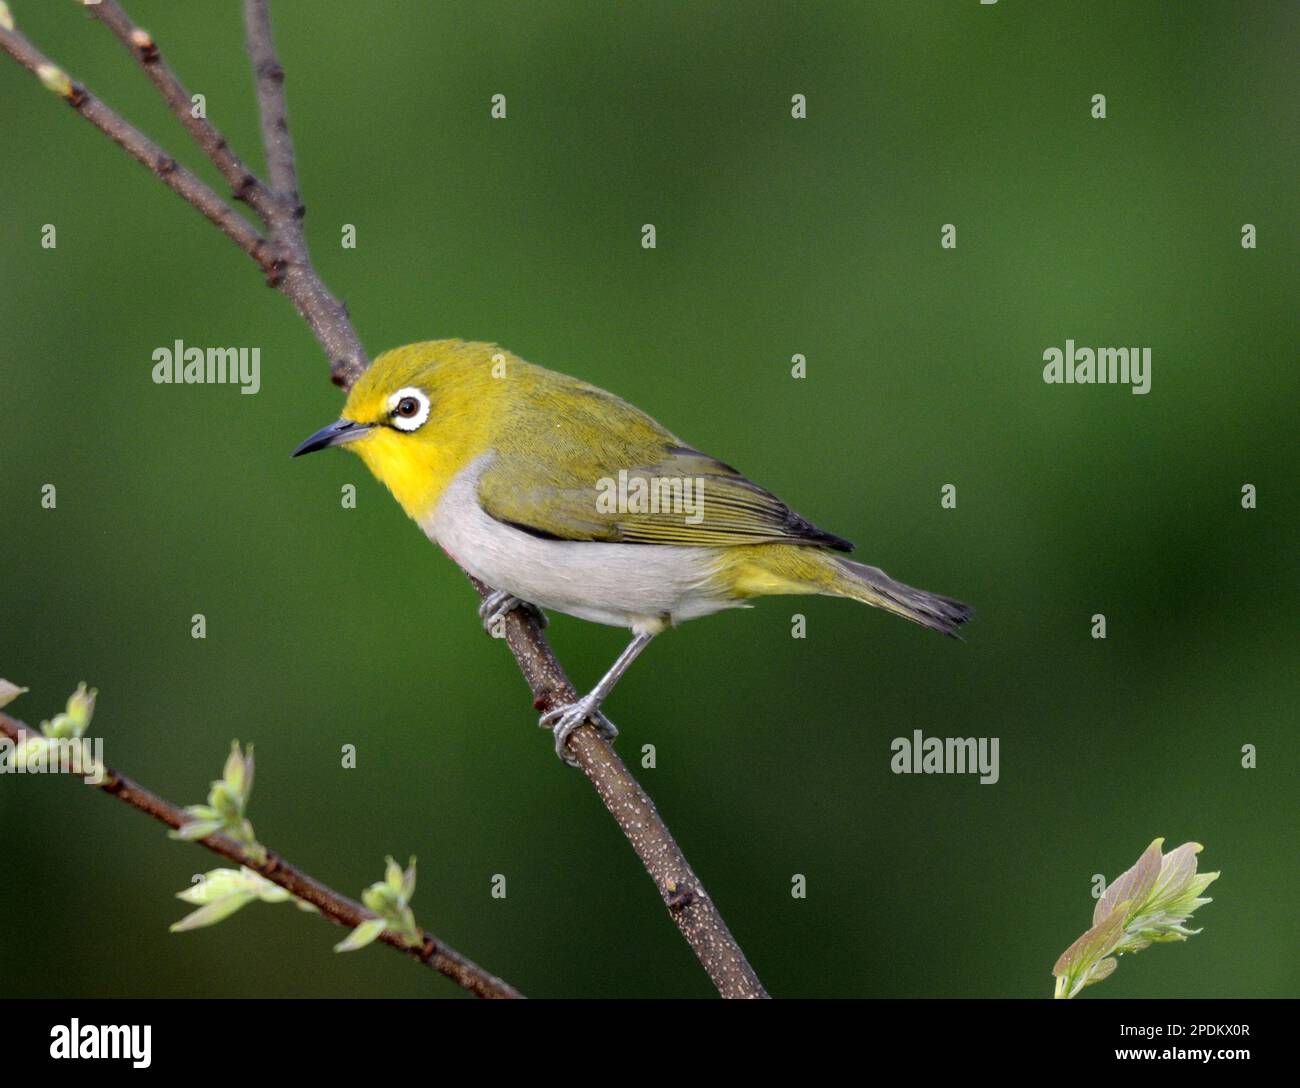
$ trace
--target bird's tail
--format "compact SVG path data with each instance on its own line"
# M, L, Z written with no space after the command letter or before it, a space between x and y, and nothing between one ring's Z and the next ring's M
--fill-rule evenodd
M974 611L969 605L951 598L909 586L893 579L880 569L835 556L826 555L830 569L826 592L878 607L954 638L959 638L958 629L972 617Z
M847 598L878 607L954 638L959 638L958 630L974 613L970 606L948 597L914 588L894 580L878 568L858 563L823 549L794 545L765 544L753 547L720 549L726 566L726 583L732 593L742 598L780 594L819 593Z

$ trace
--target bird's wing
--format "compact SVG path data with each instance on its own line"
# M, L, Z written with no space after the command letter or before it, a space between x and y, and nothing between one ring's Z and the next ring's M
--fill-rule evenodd
M773 541L851 550L850 542L815 527L776 497L729 466L686 445L639 410L607 392L574 380L570 386L536 389L514 406L492 460L479 479L478 496L485 511L497 520L541 537L564 540L721 547Z

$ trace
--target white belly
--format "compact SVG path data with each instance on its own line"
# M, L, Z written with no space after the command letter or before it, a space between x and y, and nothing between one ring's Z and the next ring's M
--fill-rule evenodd
M595 622L632 628L636 633L657 633L667 625L742 604L707 588L716 565L715 549L678 546L559 541L541 538L492 519L479 505L476 480L489 462L488 454L472 463L457 476L431 514L420 523L427 536L446 550L464 569L494 589L503 589L527 602Z

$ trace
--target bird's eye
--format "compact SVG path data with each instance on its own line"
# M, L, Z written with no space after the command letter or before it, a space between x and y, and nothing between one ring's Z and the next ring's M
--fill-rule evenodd
M406 388L399 390L390 397L388 402L391 424L394 428L406 432L415 431L427 421L430 409L430 402L426 392L417 388Z

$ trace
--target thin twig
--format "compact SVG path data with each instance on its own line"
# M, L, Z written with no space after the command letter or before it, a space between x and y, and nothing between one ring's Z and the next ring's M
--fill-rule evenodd
M272 196L258 177L251 172L228 144L225 137L206 117L195 115L190 94L164 59L153 36L133 22L116 0L101 0L87 9L111 31L141 66L172 111L230 186L235 199L244 201L253 209L267 226L271 226Z
M653 803L612 747L587 722L570 736L569 745L580 766L633 847L654 882L672 918L724 998L765 998L768 994ZM546 640L536 619L523 608L508 613L504 626L506 640L533 695L535 708L543 712L576 699L576 691ZM470 575L469 579L481 597L486 598L492 590Z
M260 118L269 179L272 187L285 201L290 210L296 209L299 203L298 180L294 148L288 124L284 85L285 74L275 50L267 0L244 0L244 17L247 48L256 79Z
M198 210L252 259L270 276L276 263L266 238L205 183L180 164L160 146L144 135L35 48L21 33L0 28L0 49L45 82L48 78L56 85L50 87L82 116L158 177L165 184Z
M313 905L326 918L337 925L353 928L376 917L357 902L336 892L268 850L264 861L250 859L243 845L221 833L216 833L196 842L213 852L254 871L298 898ZM396 935L385 930L378 940L422 962L477 996L491 998L518 998L524 996L501 979L491 974L428 932L422 931L423 944L409 947ZM98 782L86 782L173 829L177 829L194 819L180 808L125 776L105 766ZM42 735L24 723L0 712L0 732L17 744L28 734L36 738Z
M326 352L334 382L347 391L368 365L368 358L352 326L347 310L325 287L310 262L301 227L303 210L297 194L298 183L285 112L283 70L275 54L266 0L245 0L246 36L255 74L273 200L268 211L275 254L267 281L289 296ZM582 768L650 873L673 919L724 997L767 997L765 990L647 794L608 744L587 724L574 733L569 743ZM540 710L573 700L575 691L534 619L518 609L506 616L506 639ZM0 30L0 46L32 71L47 61L18 35ZM74 90L117 121L112 127L90 118L142 162L150 163L114 133L123 127L147 144L145 138L74 83ZM249 232L253 228L197 179L192 179ZM177 187L171 175L159 175L202 211L205 206ZM481 597L490 590L471 578ZM221 219L204 211L228 235Z
M276 283L291 299L323 347L330 361L332 381L348 389L368 365L368 357L352 326L345 306L329 292L312 266L302 227L305 208L300 200L293 144L288 125L284 89L284 71L275 52L267 0L245 0L244 15L247 47L254 72L268 174L274 200L269 223L272 239L283 262L282 282Z

